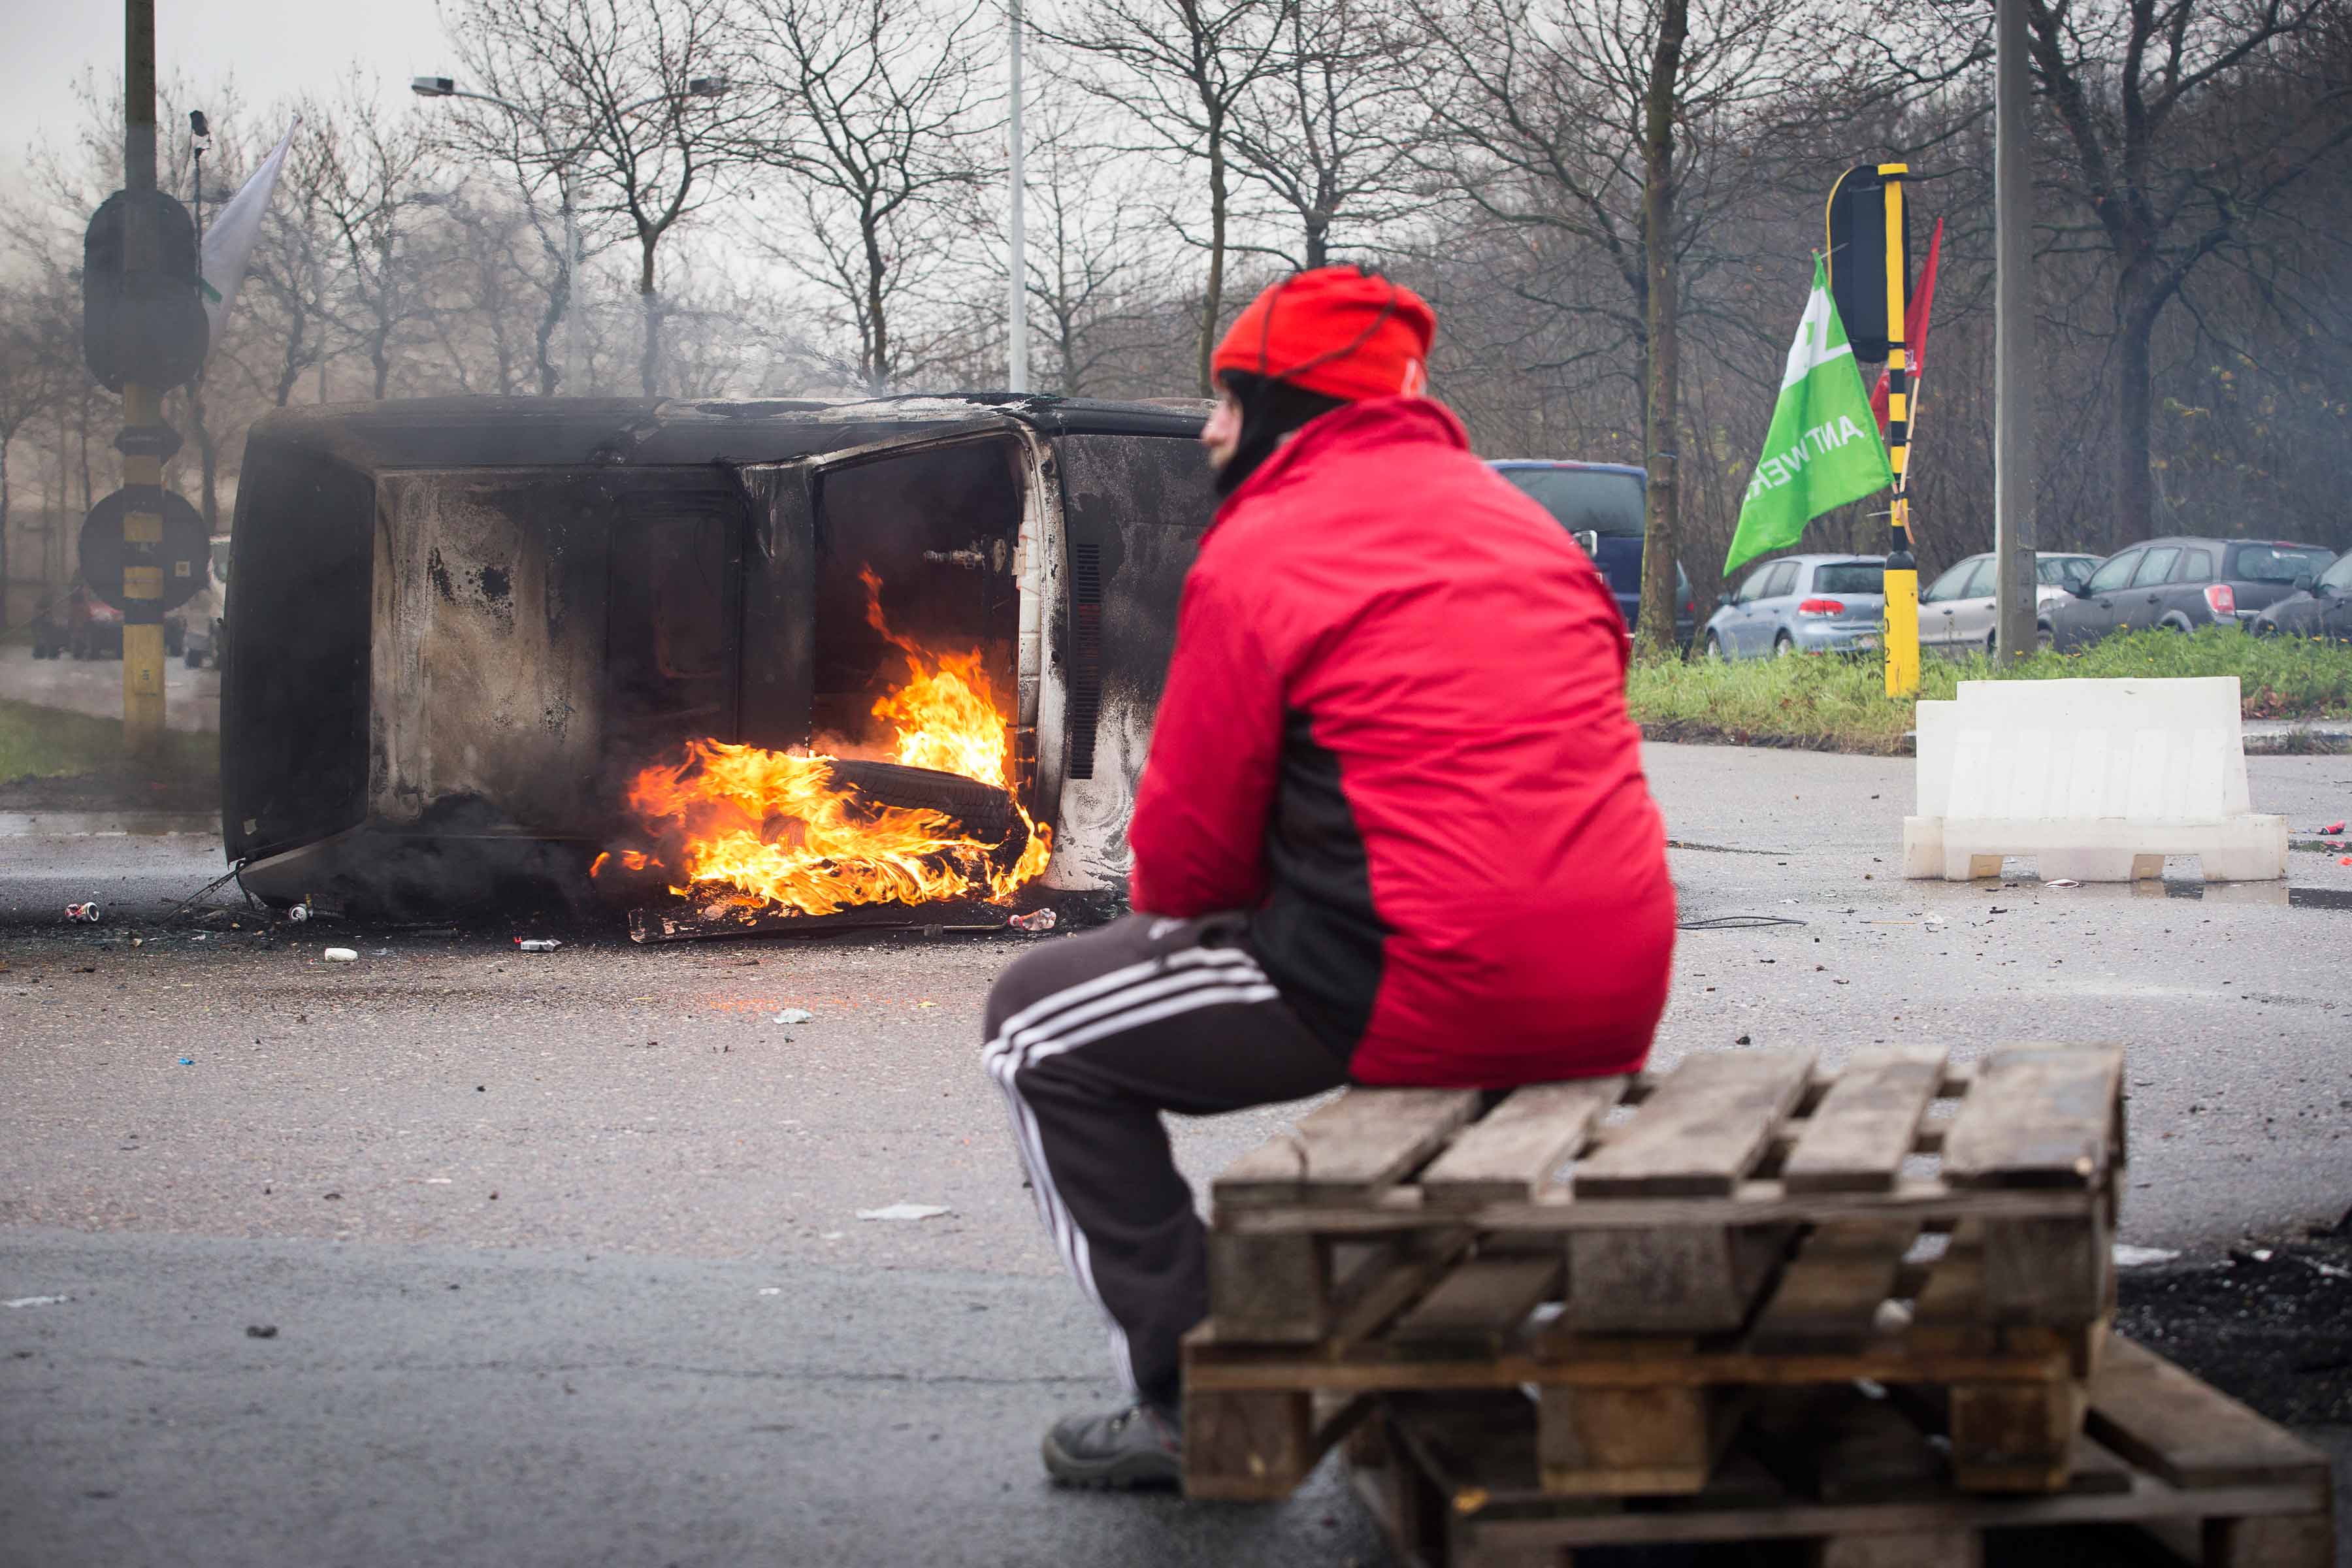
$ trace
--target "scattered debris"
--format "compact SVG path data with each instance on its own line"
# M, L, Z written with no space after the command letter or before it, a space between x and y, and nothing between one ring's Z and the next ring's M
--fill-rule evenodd
M38 1295L11 1299L0 1302L0 1307L16 1310L68 1303L73 1300L69 1295Z
M1009 916L1007 923L1011 928L1028 932L1041 932L1053 931L1057 925L1057 912L1050 908L1043 908L1027 913Z
M780 1296L782 1292L780 1287L764 1287L758 1289L757 1294L762 1297Z
M94 900L65 906L63 912L64 921L70 923L100 923L101 917L100 906Z
M814 1014L803 1008L793 1007L782 1010L772 1019L774 1024L789 1026L805 1023L814 1020Z
M520 952L527 953L544 953L555 952L563 944L558 939L526 939L517 938L514 942Z
M2176 1261L2180 1256L2179 1250L2116 1243L2112 1247L2113 1263L2118 1268L2136 1268L2154 1266Z
M275 1339L278 1333L278 1328L273 1324L253 1324L247 1326L245 1331L247 1337L255 1339Z
M178 1058L178 1065L186 1066L194 1065L192 1058L184 1056Z
M2042 885L2048 888L2076 888L2082 885L2079 879L2068 878L2060 878L2045 881Z
M912 1204L901 1202L880 1208L857 1212L856 1218L862 1221L918 1221L951 1214L951 1209L941 1205Z
M2325 837L2341 836L2346 832L2347 823L2344 820L2339 820L2322 827L2318 831L2319 835Z
M360 955L354 949L341 947L331 947L324 950L322 957L326 963L355 963Z

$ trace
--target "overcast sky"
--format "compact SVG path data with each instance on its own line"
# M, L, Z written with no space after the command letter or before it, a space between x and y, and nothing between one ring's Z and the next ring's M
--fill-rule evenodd
M403 92L411 75L441 73L453 68L433 0L155 0L158 79L181 78L199 92L233 78L246 104L257 107L331 82L356 61L379 79L383 91ZM124 16L120 0L0 0L0 37L6 47L5 91L0 93L0 147L7 150L8 174L44 139L61 147L70 137L78 111L73 88L86 68L108 83L121 71Z

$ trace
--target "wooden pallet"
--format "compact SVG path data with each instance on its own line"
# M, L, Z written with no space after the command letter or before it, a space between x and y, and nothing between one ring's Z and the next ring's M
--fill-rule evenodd
M1425 1568L1569 1568L1578 1547L1808 1541L1816 1568L1983 1568L1987 1530L2094 1525L2130 1528L2202 1568L2326 1568L2334 1560L2330 1469L2325 1455L2141 1348L2118 1341L2090 1384L2090 1417L2063 1492L1992 1498L1954 1489L1939 1443L1933 1400L1871 1397L1854 1388L1785 1391L1763 1405L1735 1451L1700 1496L1634 1501L1558 1499L1543 1489L1536 1411L1527 1396L1509 1391L1385 1396L1348 1448L1354 1483L1386 1531L1400 1563Z
M2015 1045L1970 1073L1927 1049L1860 1052L1841 1074L1816 1078L1810 1052L1697 1053L1658 1079L1542 1085L1498 1097L1443 1090L1351 1090L1229 1168L1214 1185L1210 1321L1186 1343L1187 1405L1201 1426L1187 1453L1195 1496L1281 1496L1319 1453L1311 1396L1530 1385L1541 1389L1546 1479L1555 1492L1608 1495L1698 1491L1756 1387L1865 1379L1937 1384L1951 1405L1965 1482L1985 1489L2061 1487L2113 1285L2107 1242L2122 1151L2117 1049ZM1929 1262L1920 1237L1938 1235L1949 1245Z

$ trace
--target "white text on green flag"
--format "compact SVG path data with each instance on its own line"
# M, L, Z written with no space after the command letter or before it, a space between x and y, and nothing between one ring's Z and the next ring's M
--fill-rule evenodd
M1848 342L1829 294L1824 264L1817 258L1811 292L1786 363L1779 398L1760 458L1750 480L1725 564L1727 574L1748 560L1796 544L1811 518L1893 484L1893 472Z

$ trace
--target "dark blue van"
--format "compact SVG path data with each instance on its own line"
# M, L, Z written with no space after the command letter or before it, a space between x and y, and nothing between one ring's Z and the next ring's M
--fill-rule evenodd
M1631 631L1638 617L1643 544L1645 471L1631 465L1539 459L1496 459L1489 465L1539 503L1593 555ZM1677 563L1675 576L1675 646L1687 652L1697 627L1696 606L1687 578Z

